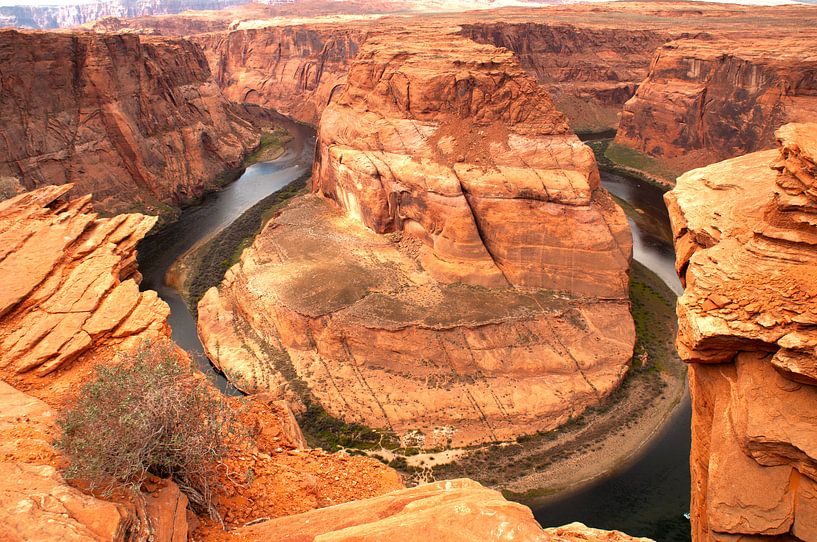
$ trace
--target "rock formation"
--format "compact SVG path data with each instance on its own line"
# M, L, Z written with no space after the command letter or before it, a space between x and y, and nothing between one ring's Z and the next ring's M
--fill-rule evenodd
M670 42L657 50L647 77L625 107L615 141L650 155L687 168L706 164L774 146L774 130L785 122L803 122L817 118L817 60L812 39L795 31L782 38L778 36L750 36L686 39Z
M575 523L559 528L542 530L528 508L505 500L498 492L487 489L472 480L460 479L436 483L397 491L375 498L363 500L269 521L236 530L234 534L248 541L277 540L284 542L339 541L373 542L391 538L407 542L476 540L488 542L516 540L550 542L598 541L647 542L617 532L598 531Z
M322 116L312 196L300 198L270 222L218 289L211 289L199 305L199 331L209 355L241 389L313 397L335 416L385 429L428 447L511 439L520 434L556 427L609 394L624 377L635 337L629 312L627 278L632 239L623 214L600 187L593 154L572 134L544 91L520 68L511 53L446 32L420 33L416 30L370 36L353 64L345 90L336 94Z
M558 109L567 116L572 128L577 131L595 131L617 128L619 121L618 116L624 103L633 96L639 83L646 77L653 51L668 39L667 33L627 28L583 28L572 24L522 23L496 22L487 23L463 24L462 34L476 41L506 48L514 52L523 68L535 76L538 82L547 88Z
M690 386L693 402L691 471L693 479L692 506L693 538L699 540L731 540L738 537L791 535L802 541L817 538L817 435L815 423L817 416L817 275L817 124L789 124L776 131L779 149L758 152L690 172L678 179L677 186L666 198L673 224L679 273L686 289L678 304L679 325L678 348L682 358L690 363Z
M203 47L215 79L229 99L241 103L250 103L272 108L298 120L317 125L320 115L336 88L344 83L349 66L365 37L365 29L353 23L341 25L314 24L307 26L272 26L233 30L228 32L207 34L191 37Z
M44 187L0 202L0 348L0 378L40 396L58 397L87 378L96 358L113 358L116 351L167 335L168 306L152 291L140 292L138 286L141 277L136 267L136 244L155 223L156 218L135 214L100 219L92 210L89 195L71 200L63 198L72 185Z
M139 207L160 213L198 197L227 170L240 166L244 154L259 143L259 135L244 109L228 102L212 79L202 50L188 40L120 35L25 32L0 30L0 86L0 175L17 176L28 190L46 184L76 183L76 194L92 193L100 209L115 212Z

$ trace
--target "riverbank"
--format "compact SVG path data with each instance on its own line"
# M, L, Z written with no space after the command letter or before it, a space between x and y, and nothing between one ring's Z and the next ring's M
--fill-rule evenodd
M686 393L686 368L674 351L675 321L674 307L675 294L656 276L643 266L634 261L630 291L638 337L633 367L621 387L602 404L554 431L518 438L516 443L502 443L462 450L420 454L404 457L388 454L385 459L410 477L432 476L436 479L471 477L490 487L501 490L508 498L529 504L537 499L586 483L608 473L634 456L663 425ZM379 456L378 452L370 451L368 455Z
M258 202L243 213L227 227L198 242L173 263L165 275L165 282L179 292L192 312L195 316L198 302L208 289L219 285L228 269L237 262L243 250L249 246L268 220L291 198L305 191L310 174L305 174Z
M611 172L632 177L651 184L666 192L675 186L675 179L684 171L676 171L652 158L629 148L615 143L609 132L581 134L580 138L593 150L599 168Z

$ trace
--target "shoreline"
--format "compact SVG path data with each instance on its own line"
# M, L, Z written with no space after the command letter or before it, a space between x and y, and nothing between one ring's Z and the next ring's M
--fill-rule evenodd
M666 326L665 333L657 333L658 339L644 346L651 360L642 367L633 367L620 388L602 404L552 432L517 438L516 442L484 445L472 448L415 454L407 457L376 450L366 451L367 455L389 459L408 479L432 476L438 480L467 476L503 493L509 499L528 505L567 491L573 491L609 475L635 458L660 432L682 403L687 393L685 365L674 355L674 295L659 278L641 264L634 262L631 292L635 289L641 291L630 296L643 299L636 302L643 308L635 318L642 320L641 327L652 325ZM665 309L653 317L642 306L661 302ZM645 341L640 335L635 352ZM448 457L454 461L442 463Z

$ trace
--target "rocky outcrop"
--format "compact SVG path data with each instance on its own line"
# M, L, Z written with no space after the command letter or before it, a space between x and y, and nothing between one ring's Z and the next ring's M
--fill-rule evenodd
M779 150L758 152L692 171L679 178L676 188L666 197L676 239L677 265L686 289L678 304L679 326L678 347L681 357L690 363L690 387L693 401L692 498L693 538L704 540L724 540L739 536L775 536L789 534L800 540L815 539L817 520L817 435L814 422L817 415L817 333L817 295L815 271L817 260L817 124L789 124L776 131Z
M272 108L298 120L316 125L333 92L344 83L349 66L365 37L366 29L352 23L341 25L316 24L307 26L271 26L200 35L191 38L201 45L208 59L215 79L228 98L238 103L250 103Z
M346 89L335 96L321 119L319 150L313 177L314 195L298 199L270 222L218 289L211 289L199 304L199 331L209 355L242 390L272 391L293 399L315 398L334 416L395 432L405 440L432 447L511 439L521 434L556 427L608 395L625 375L635 338L627 298L627 274L632 240L623 214L598 185L598 172L591 152L572 134L544 91L519 67L510 53L451 34L404 33L370 36L352 67Z
M197 198L227 170L240 166L245 152L259 144L258 130L252 126L244 109L228 102L212 79L201 49L187 40L126 35L5 31L0 31L0 61L2 65L0 107L0 175L17 176L28 190L46 184L76 183L76 194L93 193L99 208L113 213L137 207L166 214L169 208Z
M561 528L542 530L527 507L506 501L498 492L487 489L472 480L460 479L431 484L397 491L379 497L354 502L261 523L236 530L235 534L248 541L277 540L282 542L341 541L373 542L391 538L407 542L433 540L442 542L475 540L486 541L506 541L517 540L551 542L598 541L647 542L646 539L635 539L617 532L598 531L579 524L572 524Z
M86 379L94 364L93 359L113 358L116 351L136 345L143 340L154 340L169 334L166 322L168 307L153 291L140 292L138 286L141 277L136 267L136 244L155 223L156 218L135 214L100 219L92 210L89 195L70 200L64 198L72 185L46 187L0 202L0 356L0 378L40 396L61 398L73 386Z
M810 121L817 116L817 59L814 55L813 41L795 31L784 37L760 37L756 34L724 38L681 39L658 48L647 76L636 94L624 108L615 141L657 158L686 167L698 166L774 146L774 132L782 123Z
M624 103L633 96L639 83L645 78L654 51L668 39L666 33L649 30L618 28L586 28L565 24L493 22L487 23L463 24L462 34L478 42L506 48L514 52L524 69L536 77L537 81L546 87L558 109L565 114L575 131L595 131L617 128L619 120L618 116Z

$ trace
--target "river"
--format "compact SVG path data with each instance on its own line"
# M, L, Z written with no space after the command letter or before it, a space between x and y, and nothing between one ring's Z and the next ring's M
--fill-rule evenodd
M282 122L293 136L284 154L274 161L257 163L248 167L238 179L221 190L207 194L201 204L187 208L182 212L179 220L162 229L159 233L146 238L139 244L138 251L139 268L143 275L141 289L155 290L170 307L169 323L171 327L173 340L193 357L199 367L221 390L231 394L239 394L213 366L207 358L197 332L195 319L182 298L175 289L165 284L164 278L171 265L197 242L207 239L229 225L254 204L280 189L310 170L314 159L315 129L282 118Z
M560 493L550 501L534 507L534 514L542 525L551 526L577 521L599 528L621 530L632 535L651 537L660 542L689 540L689 523L682 515L688 511L690 481L688 463L690 444L690 401L686 397L652 441L638 454L608 476L573 493ZM254 204L297 178L312 167L315 141L314 130L295 123L288 123L294 137L287 152L277 160L250 166L240 178L220 191L209 194L200 205L185 209L178 221L139 244L139 265L143 276L142 289L155 289L171 308L170 323L175 342L192 354L202 370L223 390L232 390L223 376L215 371L205 356L197 332L195 320L183 300L174 289L164 284L164 277L173 262L200 240L208 238L228 225ZM662 191L655 186L624 175L602 172L602 184L628 208L634 241L634 258L655 273L677 294L682 291L674 269L674 256L667 212L662 199Z
M631 535L648 537L661 542L690 540L690 524L682 515L689 510L690 488L689 458L691 438L691 409L689 397L687 394L655 437L637 454L608 475L571 493L561 493L534 507L534 515L542 525L550 526L579 521L595 528L621 530ZM678 295L683 292L675 270L675 260L668 214L663 202L663 191L656 186L625 175L602 171L602 184L627 209L633 236L633 257L657 275Z

